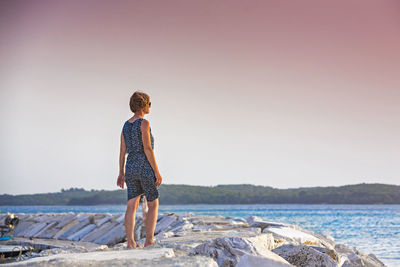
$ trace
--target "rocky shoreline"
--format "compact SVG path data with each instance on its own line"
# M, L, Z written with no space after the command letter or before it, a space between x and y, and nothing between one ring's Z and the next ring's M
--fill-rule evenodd
M159 215L155 234L156 244L147 248L126 249L124 224L124 214L92 213L71 213L14 214L21 220L13 231L14 239L1 243L5 245L29 248L30 252L19 256L8 262L2 258L0 264L6 266L120 266L125 265L158 266L286 266L311 267L315 266L340 267L365 267L386 266L373 254L367 254L359 251L355 248L344 244L336 244L332 236L327 236L304 229L296 225L267 221L255 216L246 218L185 214L165 213ZM140 214L136 216L135 239L140 244L144 243L145 232ZM6 215L0 215L0 221L3 221Z

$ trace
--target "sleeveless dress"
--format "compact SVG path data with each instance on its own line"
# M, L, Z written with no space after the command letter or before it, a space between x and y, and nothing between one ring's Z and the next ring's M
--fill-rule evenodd
M123 127L123 134L128 154L125 167L125 181L127 186L128 200L136 197L144 193L146 197L147 201L151 202L160 196L156 185L155 184L156 179L155 174L150 164L144 151L141 129L140 128L143 118L139 118L132 122L126 121ZM150 129L151 148L154 149L154 139Z

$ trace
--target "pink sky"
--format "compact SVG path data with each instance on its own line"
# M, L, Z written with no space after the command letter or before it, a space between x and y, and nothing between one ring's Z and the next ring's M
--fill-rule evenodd
M400 5L398 1L201 1L4 1L0 2L0 62L1 134L0 193L27 193L57 191L62 188L81 187L88 189L116 189L115 182L118 170L119 135L124 122L131 116L128 105L130 95L138 88L150 94L153 105L149 118L155 139L155 151L165 183L176 183L208 185L249 183L283 188L338 185L368 182L399 184L400 132L400 80L397 76L400 68Z

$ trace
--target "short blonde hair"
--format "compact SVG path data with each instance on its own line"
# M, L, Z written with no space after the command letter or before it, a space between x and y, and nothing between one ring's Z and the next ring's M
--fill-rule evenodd
M131 111L135 113L136 112L143 108L150 103L150 97L146 93L139 91L135 91L131 97L130 99L130 103L129 103Z

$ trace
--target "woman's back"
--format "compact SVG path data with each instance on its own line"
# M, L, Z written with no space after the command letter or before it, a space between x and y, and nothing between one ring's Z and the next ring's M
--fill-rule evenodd
M148 160L145 154L143 145L141 127L141 122L145 119L139 118L132 122L126 121L123 127L123 133L128 155L125 168L125 178L154 178L154 173ZM154 150L154 139L150 129L151 146Z

